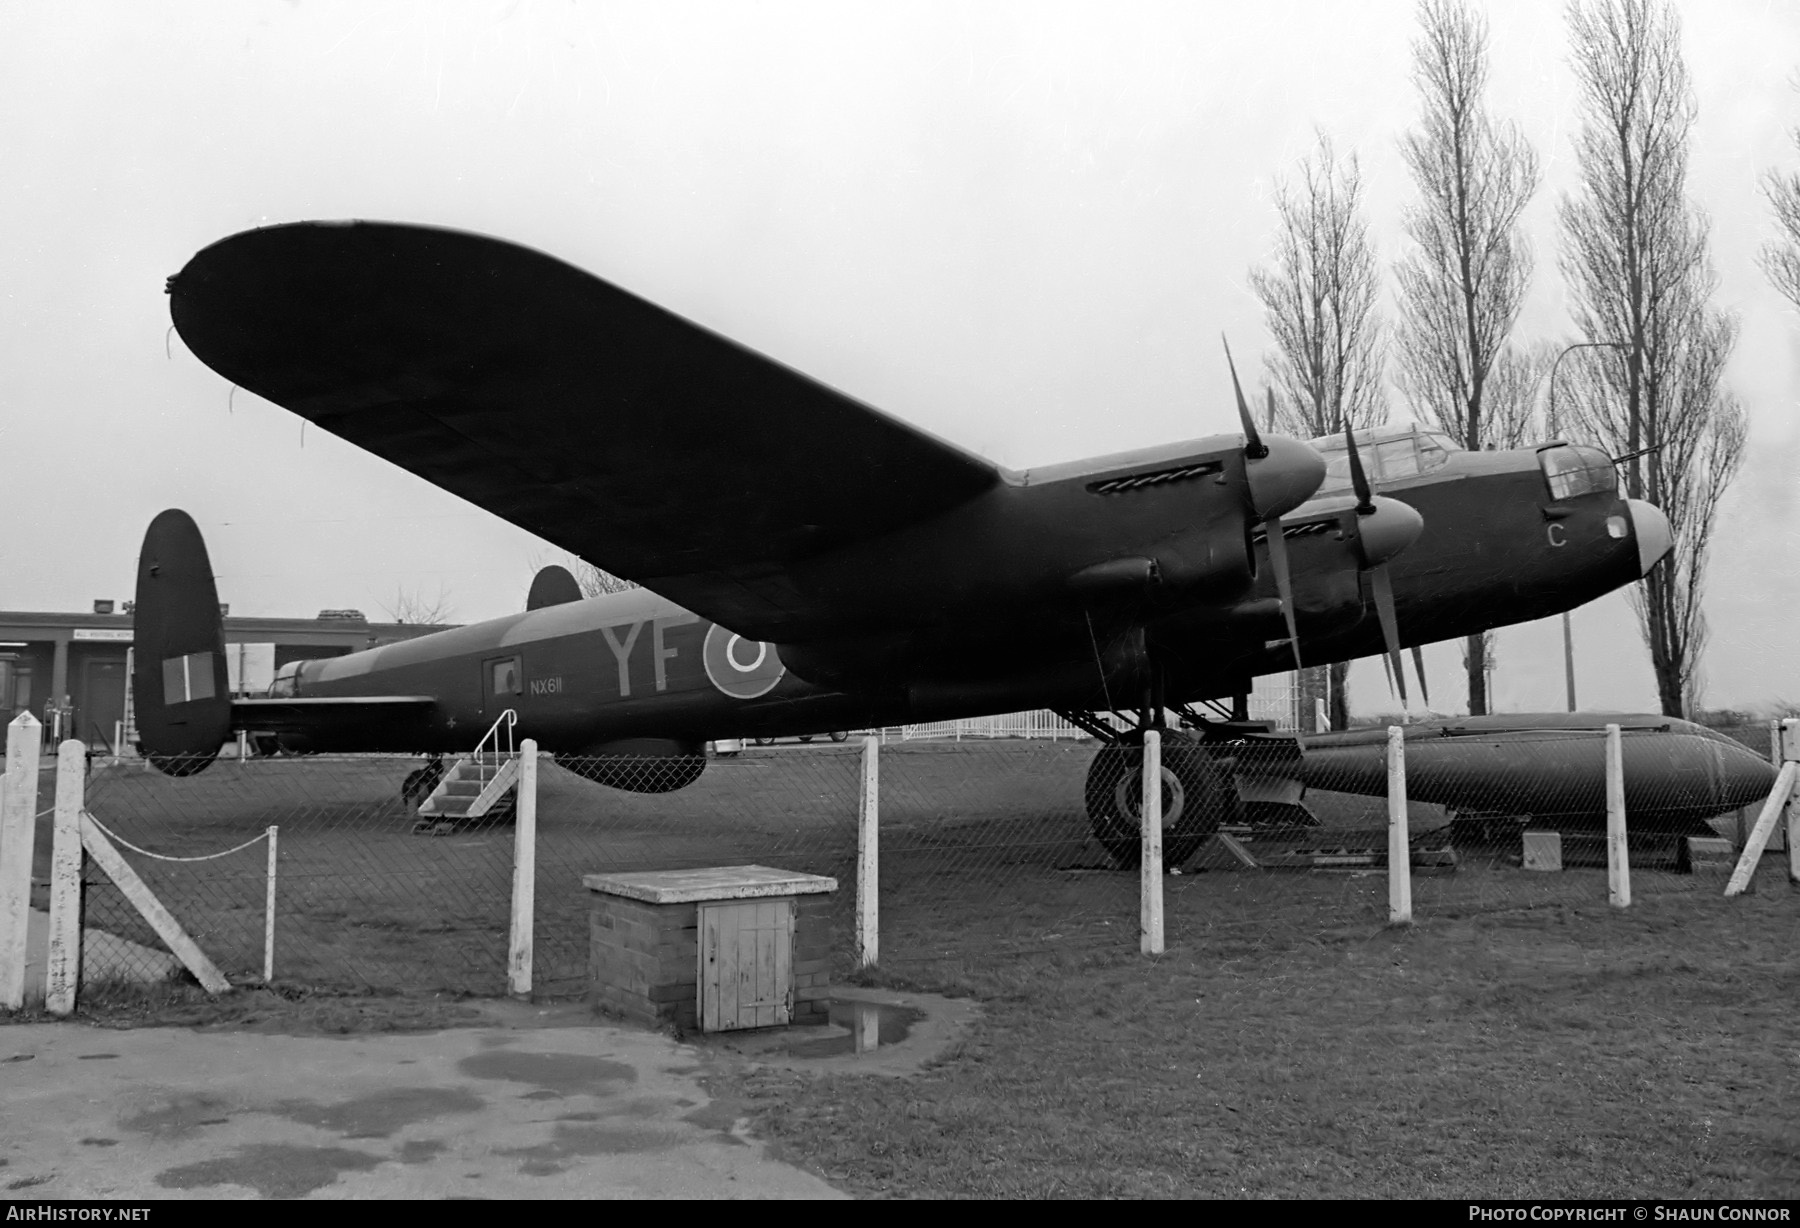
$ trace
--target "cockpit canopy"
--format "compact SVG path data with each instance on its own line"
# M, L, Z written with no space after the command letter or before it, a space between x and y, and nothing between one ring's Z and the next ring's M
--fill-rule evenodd
M1380 486L1400 482L1429 472L1447 463L1450 453L1464 450L1445 433L1425 430L1414 424L1379 428L1358 434L1357 447L1364 469L1373 485ZM1313 439L1310 445L1326 457L1326 477L1314 498L1352 493L1348 447L1342 434Z
M1539 464L1544 473L1552 500L1560 501L1592 493L1615 493L1618 485L1617 474L1613 460L1605 452L1593 447L1557 443L1540 448L1538 452Z

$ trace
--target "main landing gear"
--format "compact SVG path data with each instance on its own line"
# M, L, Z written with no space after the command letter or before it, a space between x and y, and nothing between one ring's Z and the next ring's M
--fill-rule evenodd
M409 806L417 806L430 796L442 778L445 768L441 755L433 753L425 764L409 773L403 782L401 789L402 800Z
M1147 728L1158 728L1161 735L1161 801L1165 865L1176 865L1189 859L1222 824L1240 821L1240 807L1234 783L1202 747L1199 735L1186 729L1166 729L1145 713L1136 715L1135 728L1124 729L1100 714L1063 711L1059 714L1104 742L1090 766L1085 785L1086 808L1093 834L1120 867L1136 866L1141 860L1144 734Z

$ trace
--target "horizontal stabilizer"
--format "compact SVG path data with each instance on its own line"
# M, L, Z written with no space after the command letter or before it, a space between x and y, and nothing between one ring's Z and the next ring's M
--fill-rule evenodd
M338 729L361 722L387 722L399 716L428 713L438 703L433 696L379 696L249 698L233 700L230 705L230 720L232 728L271 733L304 733L323 728Z

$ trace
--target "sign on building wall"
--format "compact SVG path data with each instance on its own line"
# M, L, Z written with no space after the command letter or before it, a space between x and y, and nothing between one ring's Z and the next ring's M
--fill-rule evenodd
M131 628L74 628L72 632L72 640L84 642L112 642L129 644L133 641L134 633Z

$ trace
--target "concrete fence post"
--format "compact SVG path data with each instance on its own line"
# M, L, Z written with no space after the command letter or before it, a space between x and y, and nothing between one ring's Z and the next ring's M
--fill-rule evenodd
M526 739L520 744L518 776L515 788L515 842L512 893L512 912L508 962L508 992L515 997L528 998L532 992L535 900L535 847L537 804L537 745L534 739Z
M1404 730L1397 726L1389 726L1387 745L1388 799L1388 852L1390 925L1410 924L1413 920L1410 872L1410 840L1404 739Z
M0 1009L19 1010L24 1005L31 876L38 794L38 778L42 736L42 724L28 712L21 714L7 726L6 767L7 784L0 808Z
M267 839L265 885L265 922L263 978L265 984L272 984L274 965L275 931L278 867L278 847L279 825L272 825L267 828Z
M1605 771L1606 793L1606 838L1609 903L1615 907L1629 907L1631 900L1627 833L1624 793L1621 726L1608 723L1606 731Z
M862 746L858 819L858 851L856 881L856 960L859 968L868 968L879 963L879 738L867 735Z
M1144 736L1141 788L1140 952L1148 956L1164 952L1163 874L1163 835L1161 746L1159 730L1149 729Z
M80 821L85 802L86 747L78 740L67 740L59 746L56 778L46 965L46 1007L50 1013L61 1016L71 1014L76 1007L82 959L82 851Z

